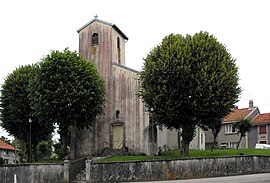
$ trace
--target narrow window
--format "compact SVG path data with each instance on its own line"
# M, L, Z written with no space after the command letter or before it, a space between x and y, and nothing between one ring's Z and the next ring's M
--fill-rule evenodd
M264 126L259 126L259 134L266 134L266 125L262 125Z
M120 64L121 59L119 58L121 58L121 54L120 43L120 39L121 38L117 37L117 52L118 56L117 54L118 58L118 63Z
M92 45L98 45L98 34L96 33L95 32L92 36Z

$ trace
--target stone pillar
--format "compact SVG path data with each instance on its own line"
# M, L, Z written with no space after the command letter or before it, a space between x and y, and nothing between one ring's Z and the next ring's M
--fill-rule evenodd
M64 160L64 183L69 183L70 181L70 160Z
M92 160L86 160L86 183L91 183L91 166Z

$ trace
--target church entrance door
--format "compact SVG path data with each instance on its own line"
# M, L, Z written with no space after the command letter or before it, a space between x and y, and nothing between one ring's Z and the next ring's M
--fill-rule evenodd
M113 135L112 141L113 139L113 149L121 149L123 145L124 135L124 129L123 125L116 125L114 127L113 125L113 130L112 130L113 132L112 137Z

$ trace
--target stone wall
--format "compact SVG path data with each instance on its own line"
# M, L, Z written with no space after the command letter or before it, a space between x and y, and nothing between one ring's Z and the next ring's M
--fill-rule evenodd
M270 156L237 156L233 157L223 157L203 158L183 159L167 160L145 161L122 162L112 163L93 163L92 160L86 160L86 173L85 178L86 182L117 182L140 181L167 180L184 179L210 177L227 176L248 174L261 173L270 173ZM62 183L70 181L70 172L71 170L69 162L62 164L32 165L22 165L4 166L0 167L0 182L7 183Z
M125 162L117 163L91 163L91 172L86 174L91 174L91 182L104 182L139 181L166 180L182 179L197 178L209 177L226 176L246 174L263 173L270 173L270 157L266 156L237 156L235 157L225 157L205 158L183 159L174 160L148 161Z
M25 164L23 165L4 166L0 167L0 182L3 183L15 183L13 182L20 183L62 183L63 181L63 165L61 164L57 164L37 165L31 165Z

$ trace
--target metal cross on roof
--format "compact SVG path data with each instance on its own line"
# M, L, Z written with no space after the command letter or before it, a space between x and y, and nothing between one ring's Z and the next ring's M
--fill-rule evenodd
M95 17L96 20L98 17L98 15L93 16Z

